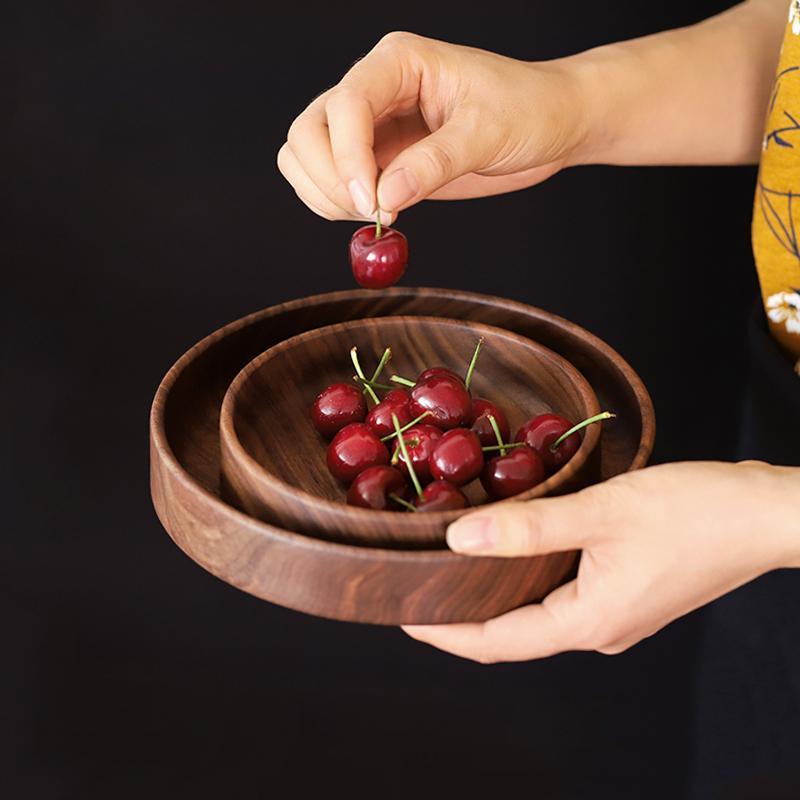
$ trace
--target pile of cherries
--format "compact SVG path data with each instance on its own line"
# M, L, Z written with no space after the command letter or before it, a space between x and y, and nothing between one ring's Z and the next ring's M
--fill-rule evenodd
M326 388L316 399L311 410L313 425L328 440L327 465L332 475L348 487L347 504L378 510L441 511L466 508L470 503L461 488L478 477L491 499L504 499L534 487L569 461L581 445L580 430L588 424L615 416L607 411L576 424L555 413L542 414L522 424L511 443L509 424L503 410L490 400L471 396L469 387L484 339L478 342L464 378L444 366L425 369L414 381L392 374L389 385L378 381L392 354L387 347L371 378L364 376L355 346L350 353L356 373L355 384L337 383ZM381 400L378 390L387 392ZM375 405L368 409L367 398Z

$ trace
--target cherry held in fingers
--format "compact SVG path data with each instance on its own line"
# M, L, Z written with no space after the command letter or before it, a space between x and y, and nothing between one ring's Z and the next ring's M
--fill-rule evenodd
M364 421L367 411L366 402L361 390L355 386L343 383L336 383L323 390L316 399L311 410L312 421L316 429L324 436L330 439L340 430L348 424Z
M423 497L415 499L414 504L419 512L430 512L456 510L466 508L470 505L467 498L457 486L447 481L437 480L427 485L423 491Z
M545 467L537 451L529 447L518 447L505 454L491 459L486 463L481 476L481 482L488 495L494 499L504 499L520 493L534 487L545 479Z
M391 434L394 430L392 420L392 413L396 414L402 427L413 419L410 409L410 394L403 389L394 389L389 392L382 401L371 410L366 418L366 423L379 438Z
M400 505L391 498L391 494L406 500L408 493L408 489L406 481L402 474L393 467L380 465L367 468L357 476L351 485L347 493L346 502L351 505L378 510L400 510Z
M431 479L430 458L436 443L442 436L442 432L433 425L419 424L408 429L402 434L406 445L406 449L412 464L418 477L421 482L426 482ZM392 460L404 474L408 475L408 470L399 448L396 443Z
M496 436L489 419L489 415L494 416L499 428L503 442L508 442L510 435L510 428L505 414L493 402L477 397L473 402L471 418L469 422L471 428L477 435L483 446L493 446L496 442Z
M389 465L389 454L387 448L365 423L352 423L338 432L328 447L326 459L328 468L333 476L344 483L349 483L356 478L358 474L370 467L378 465Z
M416 417L426 411L430 412L430 423L445 430L455 428L465 423L472 412L472 400L462 380L440 375L429 379L421 383L417 383L411 391L411 409L412 417Z
M473 430L462 428L447 431L435 445L430 460L431 475L438 480L446 480L460 486L468 483L479 475L484 464L484 459L480 441Z
M356 281L360 286L370 289L381 289L394 285L403 276L408 260L408 243L406 237L398 231L391 228L371 224L358 229L353 235L350 242L350 257L353 274Z

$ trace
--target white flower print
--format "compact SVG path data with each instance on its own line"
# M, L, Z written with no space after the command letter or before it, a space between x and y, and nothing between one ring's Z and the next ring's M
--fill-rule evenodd
M800 2L797 0L792 0L791 4L790 4L788 20L792 27L792 33L796 35L800 34Z
M800 291L794 290L781 292L771 295L767 300L768 317L771 321L778 324L785 323L786 330L791 333L800 335Z

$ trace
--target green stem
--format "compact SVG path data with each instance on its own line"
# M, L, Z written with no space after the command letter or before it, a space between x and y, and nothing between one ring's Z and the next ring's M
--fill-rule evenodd
M386 365L392 359L392 352L390 347L386 347L369 383L374 385Z
M357 347L353 346L350 351L351 358L358 377L364 382L366 391L376 405L380 402L380 401L377 395L371 387L364 374L358 359L357 351Z
M423 492L417 476L412 462L408 454L405 441L402 435L398 435L397 439L402 456L407 468L416 492L419 498L423 499ZM399 422L396 414L392 413L392 420L397 434L401 434Z
M373 387L373 389L379 389L391 391L398 387L370 380L363 380L357 376L353 376L353 380L365 386L368 385Z
M527 444L523 442L519 443L512 443L500 445L485 446L481 448L484 452L501 450L502 449L509 449L527 446Z
M480 337L477 343L465 377L465 385L467 389L469 389L472 377L477 361L480 352L484 343L484 338Z
M593 423L604 420L616 418L616 414L609 412L602 412L575 425L563 434L550 445L550 451L554 452L562 442L574 433Z
M380 239L382 234L382 230L380 218L381 209L378 206L376 213L376 226L375 239Z
M433 412L426 411L405 425L400 428L400 434L417 424ZM397 436L397 433L391 433L381 438L381 442L385 442Z
M412 388L417 385L416 383L397 375L393 375L390 377L390 381L402 385Z
M393 467L398 463L401 452L399 448L395 450L390 463ZM421 441L415 437L407 440L404 440L406 445L412 447L417 447Z
M418 510L415 506L397 495L392 492L388 497L399 505L403 507L408 511L417 512Z
M498 444L498 448L501 456L506 456L506 446L503 442L502 437L497 421L493 415L488 415L488 420L489 420L495 434Z

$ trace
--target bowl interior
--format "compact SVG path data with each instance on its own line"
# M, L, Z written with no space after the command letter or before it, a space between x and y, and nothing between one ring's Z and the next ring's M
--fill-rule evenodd
M567 361L543 346L505 330L473 322L426 317L389 317L360 320L323 327L291 338L258 356L234 379L226 395L221 414L222 437L233 441L233 458L241 460L252 478L256 466L257 488L280 491L285 501L287 492L299 503L316 501L337 506L335 510L391 517L394 526L441 517L454 518L454 512L419 515L364 511L343 506L346 490L328 471L325 461L327 442L312 427L309 410L318 393L332 383L350 381L354 372L349 350L356 345L365 374L371 375L385 347L391 347L393 356L383 375L384 383L393 373L412 379L427 366L446 366L463 375L480 336L485 340L472 380L472 394L496 402L508 416L512 435L520 424L541 412L554 411L576 421L598 412L597 399L586 381ZM542 495L556 488L569 472L566 468L519 498ZM464 489L474 506L488 501L478 480ZM588 428L581 450L591 450L600 435L596 425ZM579 451L573 459L576 468L585 462L587 453ZM441 543L443 530L440 525L435 537Z

